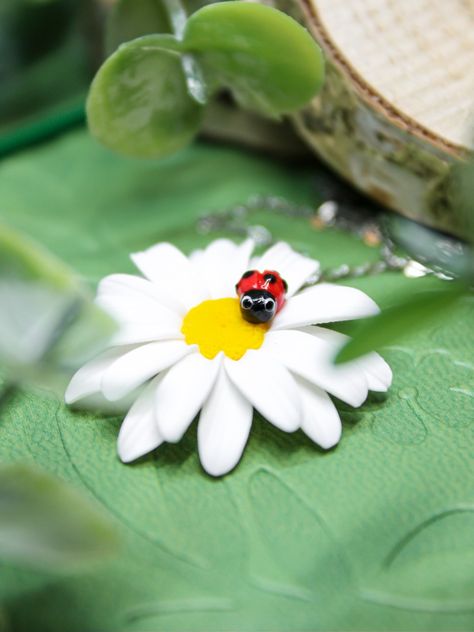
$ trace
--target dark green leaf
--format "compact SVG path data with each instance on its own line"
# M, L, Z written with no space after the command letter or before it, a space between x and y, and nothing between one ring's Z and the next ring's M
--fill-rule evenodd
M290 17L275 9L255 3L245 2L227 2L209 5L199 10L189 18L184 35L185 50L195 54L202 67L208 83L216 89L224 87L230 89L240 105L272 117L297 110L307 103L321 88L324 76L324 63L320 48L306 30Z
M93 81L87 105L89 127L93 135L109 148L125 155L148 158L157 158L172 153L189 143L199 129L203 109L189 95L181 64L180 43L170 35L154 35L140 38L124 45L105 62Z
M81 569L113 553L116 549L118 541L115 531L107 518L79 493L49 475L38 470L24 465L3 466L0 470L0 558L16 565L61 572Z
M349 361L385 346L393 344L400 339L425 327L434 320L449 312L453 305L467 290L463 283L447 282L440 289L419 293L415 293L401 303L385 310L378 315L361 321L353 337L342 349L336 358L336 364Z

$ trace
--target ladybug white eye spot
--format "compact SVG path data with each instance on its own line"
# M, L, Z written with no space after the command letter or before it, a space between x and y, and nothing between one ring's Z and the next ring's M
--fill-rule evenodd
M269 298L265 300L265 309L266 311L271 312L274 310L275 306L275 302L273 299Z
M243 309L248 310L252 309L253 305L253 301L250 297L246 296L243 296L241 300L241 306Z

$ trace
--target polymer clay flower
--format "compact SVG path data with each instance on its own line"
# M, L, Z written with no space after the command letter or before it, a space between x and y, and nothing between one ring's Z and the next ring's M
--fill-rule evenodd
M118 454L123 462L130 462L155 449L162 443L179 441L198 413L198 450L202 465L209 474L217 476L227 473L238 463L249 436L254 408L273 425L286 432L293 432L300 428L315 442L326 449L335 445L341 437L341 421L330 394L357 408L364 402L369 391L387 391L393 374L385 361L376 352L345 365L335 366L332 360L347 337L318 325L369 316L378 313L377 305L359 289L324 283L299 291L305 283L319 268L319 262L296 253L287 243L277 243L261 256L251 259L254 243L249 240L239 245L222 238L187 257L170 243L160 243L131 257L143 276L116 274L104 278L99 285L97 303L118 321L119 329L109 349L75 373L66 393L66 402L71 403L99 392L110 402L138 393L122 424L118 439ZM273 270L285 281L285 298L280 297L276 316L264 322L250 322L242 316L241 307L245 302L236 295L236 284L248 269L260 271Z

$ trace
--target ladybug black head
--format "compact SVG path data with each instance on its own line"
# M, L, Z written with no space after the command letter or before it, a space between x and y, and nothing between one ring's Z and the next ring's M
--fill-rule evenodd
M249 322L254 323L263 323L267 322L273 318L276 312L277 304L274 297L269 291L253 289L255 290L250 290L241 295L240 300L240 307L243 318Z

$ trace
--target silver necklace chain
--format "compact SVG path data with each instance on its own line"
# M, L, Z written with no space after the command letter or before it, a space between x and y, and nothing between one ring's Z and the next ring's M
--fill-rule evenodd
M345 231L359 238L367 245L379 249L379 259L352 266L344 263L336 267L322 269L305 285L310 286L322 281L334 281L342 279L352 279L380 274L389 271L401 272L406 276L412 278L433 275L443 280L452 280L453 277L440 270L429 267L405 254L398 254L397 248L379 219L379 215L330 200L325 201L316 207L295 204L281 197L256 195L251 197L244 203L226 208L219 212L208 213L198 219L196 228L199 233L205 235L223 231L242 237L253 239L258 247L268 247L276 242L270 230L262 224L252 224L252 216L256 213L267 212L271 214L296 219L303 219L309 222L312 229L320 231L331 228Z

